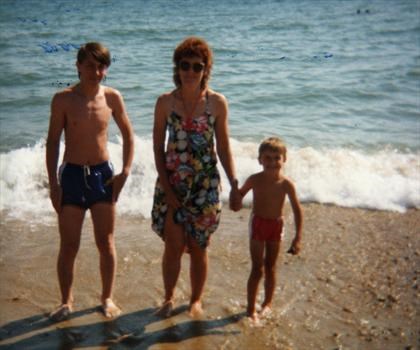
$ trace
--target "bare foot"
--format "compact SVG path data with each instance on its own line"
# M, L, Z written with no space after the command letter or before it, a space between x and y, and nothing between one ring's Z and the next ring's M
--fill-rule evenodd
M261 317L267 317L271 315L272 311L272 310L270 305L266 305L265 307L264 305L260 313Z
M172 300L168 300L170 301L165 301L162 305L154 314L156 316L166 318L170 317L172 313L174 304Z
M196 301L198 302L195 302L190 305L189 312L190 317L194 318L198 318L202 316L204 313L203 308L202 310L202 305L200 301Z
M115 304L112 300L111 298L106 298L102 305L102 310L106 318L113 318L118 317L121 313L121 309L117 306Z
M247 316L251 326L256 327L260 327L261 325L260 318L259 320L258 313L254 311L253 313L248 313L248 315Z
M49 314L49 318L53 321L58 322L68 319L72 311L72 309L70 305L68 304L62 304L54 311Z

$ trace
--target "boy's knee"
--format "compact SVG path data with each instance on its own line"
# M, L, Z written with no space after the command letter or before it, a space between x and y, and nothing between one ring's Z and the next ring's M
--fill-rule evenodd
M114 241L111 239L107 240L103 240L96 242L96 244L100 254L103 255L114 255L115 249Z
M256 277L257 278L261 278L263 276L264 272L264 270L263 265L253 265L251 271L252 276Z
M276 264L274 263L275 264L268 262L267 264L267 261L264 265L264 272L267 273L274 273L276 270Z
M77 243L61 243L60 248L60 254L61 256L70 257L74 257L77 255L79 248L80 245Z

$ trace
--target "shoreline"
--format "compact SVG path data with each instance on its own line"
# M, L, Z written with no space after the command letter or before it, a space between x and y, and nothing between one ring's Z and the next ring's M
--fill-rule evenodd
M285 212L285 236L278 263L277 285L273 303L273 313L262 321L262 327L253 327L245 316L246 300L246 283L250 269L247 226L250 208L234 213L224 208L219 229L212 237L209 249L209 274L203 298L204 317L193 321L187 314L189 295L188 256L184 256L182 269L176 291L175 316L162 320L152 315L163 299L162 277L160 273L163 245L159 237L151 231L149 219L117 217L116 228L116 242L118 257L118 266L114 296L116 302L124 311L117 320L108 321L98 311L100 291L99 264L89 216L85 222L80 250L77 259L74 285L75 311L69 320L54 324L44 316L59 304L59 292L55 269L58 240L57 225L35 225L1 216L0 257L0 271L2 278L0 289L0 349L55 349L61 346L87 347L94 349L122 348L127 349L207 349L298 349L317 348L374 349L419 348L418 334L420 321L417 311L420 307L417 281L420 262L420 210L411 209L404 213L337 207L333 205L304 204L304 224L302 252L296 257L285 254L294 235L292 212L287 204Z

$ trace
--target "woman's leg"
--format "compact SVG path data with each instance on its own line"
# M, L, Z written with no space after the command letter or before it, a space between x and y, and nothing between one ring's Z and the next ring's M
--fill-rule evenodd
M163 305L156 313L159 316L168 317L172 311L173 305L174 292L181 268L181 259L186 245L185 238L184 228L173 221L173 211L170 207L166 215L164 231L165 246L162 261L162 271L165 293L165 297Z
M191 288L190 311L190 315L193 317L197 317L203 315L202 304L201 299L207 277L208 265L208 258L207 249L204 249L199 246L195 239L188 237L188 244L190 255L190 270Z

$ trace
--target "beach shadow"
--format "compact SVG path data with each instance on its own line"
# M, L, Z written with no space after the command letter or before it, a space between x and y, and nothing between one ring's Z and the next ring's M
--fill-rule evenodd
M0 329L1 341L9 340L6 345L0 345L1 350L23 349L62 350L99 346L105 346L111 349L132 349L145 350L155 344L162 343L178 343L191 338L207 335L235 335L241 333L237 331L228 331L221 329L228 325L236 323L245 316L245 313L236 314L217 320L194 320L182 321L176 324L171 321L169 326L165 326L169 319L163 319L154 315L156 309L149 308L144 310L122 315L118 319L75 326L65 326L65 323L58 324L53 328L54 323L43 315L38 315L9 323ZM98 307L72 313L71 320L97 311ZM146 332L146 326L161 322L163 327L157 330ZM182 306L174 310L173 317L187 310L187 306ZM11 342L9 339L29 333L35 333L28 337Z
M6 340L6 339L19 336L23 334L32 332L40 329L49 327L59 322L52 321L48 316L48 314L39 314L23 319L15 321L9 323L4 326L0 327L0 341ZM73 312L68 319L69 320L73 319L90 314L96 312L100 312L100 306Z

